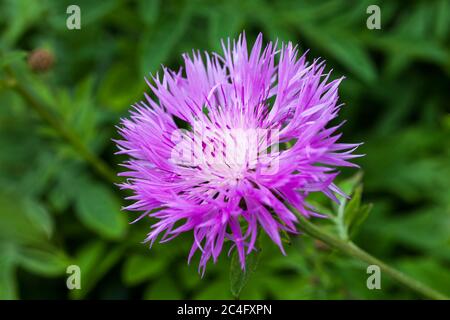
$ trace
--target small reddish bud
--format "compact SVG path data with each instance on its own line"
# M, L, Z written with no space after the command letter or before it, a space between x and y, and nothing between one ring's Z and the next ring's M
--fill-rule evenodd
M36 49L31 52L28 57L28 64L32 71L37 72L45 72L49 70L50 70L54 63L54 57L53 53L45 49Z

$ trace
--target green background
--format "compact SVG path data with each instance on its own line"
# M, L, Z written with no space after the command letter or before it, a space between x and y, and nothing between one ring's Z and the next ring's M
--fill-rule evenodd
M115 127L127 113L131 104L142 99L146 88L144 76L157 71L162 63L175 68L181 64L181 53L193 50L220 50L220 38L235 37L244 29L251 42L261 30L266 39L290 40L300 44L302 51L310 47L309 59L322 56L335 77L346 76L340 90L341 102L345 103L339 119L348 119L343 128L345 142L365 142L359 150L367 156L355 161L362 166L364 190L361 202L374 206L353 240L366 250L443 293L450 294L450 49L450 1L273 1L251 0L203 1L50 1L2 0L0 7L0 299L66 298L225 299L233 297L230 291L230 258L223 252L217 264L210 263L203 279L197 274L198 254L189 267L185 262L193 235L188 234L165 244L155 244L151 251L142 242L152 222L145 219L133 225L128 224L136 214L119 211L125 196L112 182L123 158L114 155L116 149L111 139L118 138ZM242 299L369 299L420 298L382 275L382 290L367 290L366 265L333 251L307 236L286 238L287 256L283 256L275 246L263 237L258 265L240 294ZM46 48L55 55L55 65L46 73L33 73L26 62L27 53L36 48ZM80 265L82 272L82 289L69 291L66 287L66 267L71 264ZM67 30L66 9L70 3L81 7L81 30ZM381 9L382 30L368 30L366 7L377 3ZM316 198L326 212L331 205L322 198ZM323 227L336 231L331 223L322 220ZM356 173L344 171L341 181ZM351 192L351 182L344 183Z

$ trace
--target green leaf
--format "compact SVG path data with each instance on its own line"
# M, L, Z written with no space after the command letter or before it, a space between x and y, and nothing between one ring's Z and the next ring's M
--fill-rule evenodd
M444 65L448 64L448 54L445 47L426 38L417 39L395 34L391 34L384 37L369 37L365 41L369 45L380 50L388 52L391 55L402 55L409 59L422 60Z
M198 273L192 270L192 264L190 267L186 267L180 268L179 273L180 279L183 286L183 288L190 290L194 289L199 287L199 286L202 282L202 278L200 277ZM225 288L228 293L228 280Z
M118 239L124 236L127 226L124 215L120 211L120 204L113 194L106 188L99 184L91 183L86 183L79 191L78 197L76 200L76 212L80 220L91 230L107 238L114 239Z
M435 9L436 13L436 17L434 20L435 27L434 29L436 37L441 40L444 40L450 30L450 5L448 1L444 0L440 0L436 5L434 9Z
M0 69L10 65L11 64L17 61L18 61L22 60L26 58L27 54L25 51L15 50L13 51L7 52L4 54L0 55Z
M73 264L78 265L81 271L81 290L71 290L70 295L71 299L82 299L92 290L100 279L117 263L124 253L124 246L108 247L106 243L102 241L95 241L84 246L77 254L73 260Z
M359 170L356 174L349 178L339 183L339 187L340 187L342 191L348 195L352 194L356 188L361 182L363 177L363 172Z
M41 20L42 16L47 8L48 3L44 1L37 1L18 0L14 1L6 1L2 6L2 10L5 10L6 16L5 27L6 27L2 33L2 41L5 45L10 46L14 45L17 40L33 25L42 22Z
M348 231L349 238L353 238L356 234L358 232L359 228L368 217L373 207L373 203L368 203L370 204L365 204L360 207L358 214L354 217L352 222L349 226Z
M260 250L258 249L246 256L246 261L245 270L242 270L237 251L234 251L231 261L230 270L230 277L231 293L235 298L239 298L241 292L247 283L251 274L255 272L260 258Z
M354 221L356 216L359 214L360 208L361 203L362 191L363 190L362 185L358 185L355 190L350 200L346 206L345 207L343 216L343 220L344 224L348 230Z
M359 227L367 218L372 208L372 204L362 205L361 202L363 188L361 184L356 187L351 199L345 207L343 215L343 223L345 227L345 231L346 237L344 238L349 238L353 237L356 233Z
M97 118L99 114L98 109L92 108L94 101L94 79L91 75L78 82L78 86L75 88L73 96L70 98L71 102L68 106L71 110L66 110L66 114L69 126L75 130L80 138L87 144L89 145L92 139L99 135L99 131L96 127Z
M162 258L151 258L146 256L140 255L133 255L128 258L123 268L122 277L125 283L131 285L135 285L144 281L155 277L162 273L166 264L166 260Z
M228 288L228 281L227 281L222 278L221 278L217 280L208 284L207 284L206 288L200 290L194 297L195 300L227 300L233 297L229 293Z
M76 198L79 191L80 185L78 182L74 183L74 181L78 181L80 174L79 168L75 167L72 165L66 163L63 165L58 167L58 174L55 178L56 180L48 195L49 199L50 206L57 212L66 212L66 209L73 203Z
M302 26L302 30L309 40L313 42L324 50L361 79L367 83L371 83L377 78L377 74L375 66L366 50L351 33L336 32L335 30L328 28L318 28L314 26L308 26Z
M423 257L424 258L408 259L404 259L400 261L399 265L399 269L418 280L447 295L450 295L450 275L448 271L448 267L438 261L429 258Z
M46 208L42 204L31 198L27 198L24 202L25 207L27 215L31 222L34 224L46 234L49 239L53 233L54 226L54 222L52 217Z
M70 293L71 298L79 299L84 297L89 291L91 289L98 278L96 274L97 269L97 265L100 261L104 255L106 250L106 243L102 241L96 241L88 244L81 248L74 259L74 265L79 266L81 273L81 290L72 290Z
M45 250L26 248L20 248L18 251L18 262L20 266L29 271L36 274L52 277L53 276L58 276L64 274L66 269L71 263L68 257L63 253L59 251L53 250Z
M364 222L372 208L371 204L363 206L361 202L363 187L361 183L362 177L362 172L359 172L352 177L340 183L339 188L352 198L349 200L343 197L339 197L340 203L337 209L338 213L334 219L339 235L342 239L347 240L356 234L358 227Z
M450 261L450 238L448 230L450 230L450 216L448 208L425 208L421 210L413 212L403 217L393 217L384 223L383 228L383 236L390 238L403 245L416 250L421 250L426 252L430 255Z
M42 215L42 211L35 216L31 216L24 203L18 195L11 193L6 194L0 194L0 240L4 239L5 240L21 244L33 244L39 246L41 246L48 243L48 224L39 220L39 215Z
M220 51L221 47L220 39L225 39L229 37L232 38L236 36L238 32L242 31L242 26L244 22L244 16L243 12L237 11L235 9L236 1L229 0L221 3L217 10L208 10L209 28L209 39L211 47Z
M191 13L190 13L189 7L184 10L181 16L176 19L169 19L165 20L156 28L148 29L144 32L141 41L140 54L140 66L141 74L145 76L156 71L160 65L166 63L170 55L171 51L180 39L182 36L189 22Z
M138 13L140 16L142 20L146 25L150 25L156 22L158 15L160 7L160 0L139 0L138 3L138 9L139 7Z
M141 97L144 90L144 83L141 78L136 78L136 68L132 68L128 62L122 64L120 63L113 65L101 82L99 87L98 96L102 104L109 107L114 110L123 110L129 107L131 101L136 101ZM128 79L125 83L122 79ZM114 95L110 94L114 91ZM135 81L131 79L137 79Z
M183 298L181 293L178 287L174 282L170 276L164 276L149 286L146 290L144 294L143 299L150 300L175 300Z
M0 242L0 300L9 300L18 299L18 294L16 278L15 274L16 262L16 250L15 246L10 243Z

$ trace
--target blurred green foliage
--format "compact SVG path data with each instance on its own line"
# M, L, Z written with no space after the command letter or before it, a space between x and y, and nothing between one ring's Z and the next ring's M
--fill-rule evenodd
M366 286L367 273L363 264L332 251L321 243L301 235L287 240L285 256L263 236L257 269L249 277L233 276L232 259L223 254L216 265L210 264L203 280L197 272L198 256L189 267L185 262L192 236L186 235L165 244L157 244L151 249L141 244L152 221L144 220L129 226L135 215L120 211L125 195L111 181L123 158L113 155L115 148L111 138L118 138L115 127L133 103L143 98L146 87L143 77L158 71L161 63L176 68L181 62L180 54L195 49L220 51L220 38L235 37L244 29L251 40L262 30L267 39L291 40L305 49L310 48L309 58L323 57L336 77L347 76L341 87L341 101L346 103L340 118L349 120L343 129L345 142L366 142L359 150L367 156L357 161L363 169L364 194L358 179L343 180L341 185L356 196L342 207L334 208L322 198L312 198L323 210L337 213L328 221L322 221L323 226L346 237L351 236L360 246L443 293L450 294L450 90L450 2L446 0L428 1L324 1L288 0L170 1L149 0L59 1L5 0L0 3L0 298L143 298L147 299L180 298L208 299L233 298L230 287L243 298L310 299L418 298L414 294L396 285L386 277L382 277L382 290L368 290ZM55 65L48 73L34 74L26 64L26 54L36 48L44 48L54 53ZM82 289L69 291L66 287L66 266L78 264L82 271ZM367 30L366 7L377 3L381 8L382 30ZM81 9L81 30L67 30L66 25L66 7L77 3ZM11 75L5 68L16 74L18 83L30 96L11 89ZM61 127L57 129L30 101L37 101Z

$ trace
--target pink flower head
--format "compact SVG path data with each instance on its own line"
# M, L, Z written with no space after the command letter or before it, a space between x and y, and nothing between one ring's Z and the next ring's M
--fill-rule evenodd
M123 119L119 130L124 139L117 142L120 152L129 155L131 159L122 165L128 170L120 174L128 178L120 187L134 191L130 199L136 201L125 209L142 212L138 219L148 216L156 219L146 240L152 244L161 235L161 242L168 241L184 232L193 232L193 243L188 262L197 250L201 251L200 267L203 272L210 257L216 262L227 238L238 253L242 268L245 268L245 257L254 250L259 225L284 253L279 231L296 233L296 217L285 205L286 201L307 217L319 215L304 199L311 192L321 192L337 202L335 194L343 194L332 182L339 173L334 169L339 166L356 166L346 161L357 156L352 154L358 145L337 142L341 135L336 133L339 126L326 127L338 114L338 87L342 79L329 81L330 74L324 74L325 65L323 61L307 62L305 55L298 57L298 48L289 43L280 47L270 41L264 49L261 33L249 54L244 34L237 41L222 43L224 55L193 52L192 57L184 55L184 69L175 72L163 67L162 81L158 75L147 82L154 96L145 95L146 101L135 104L129 119Z

